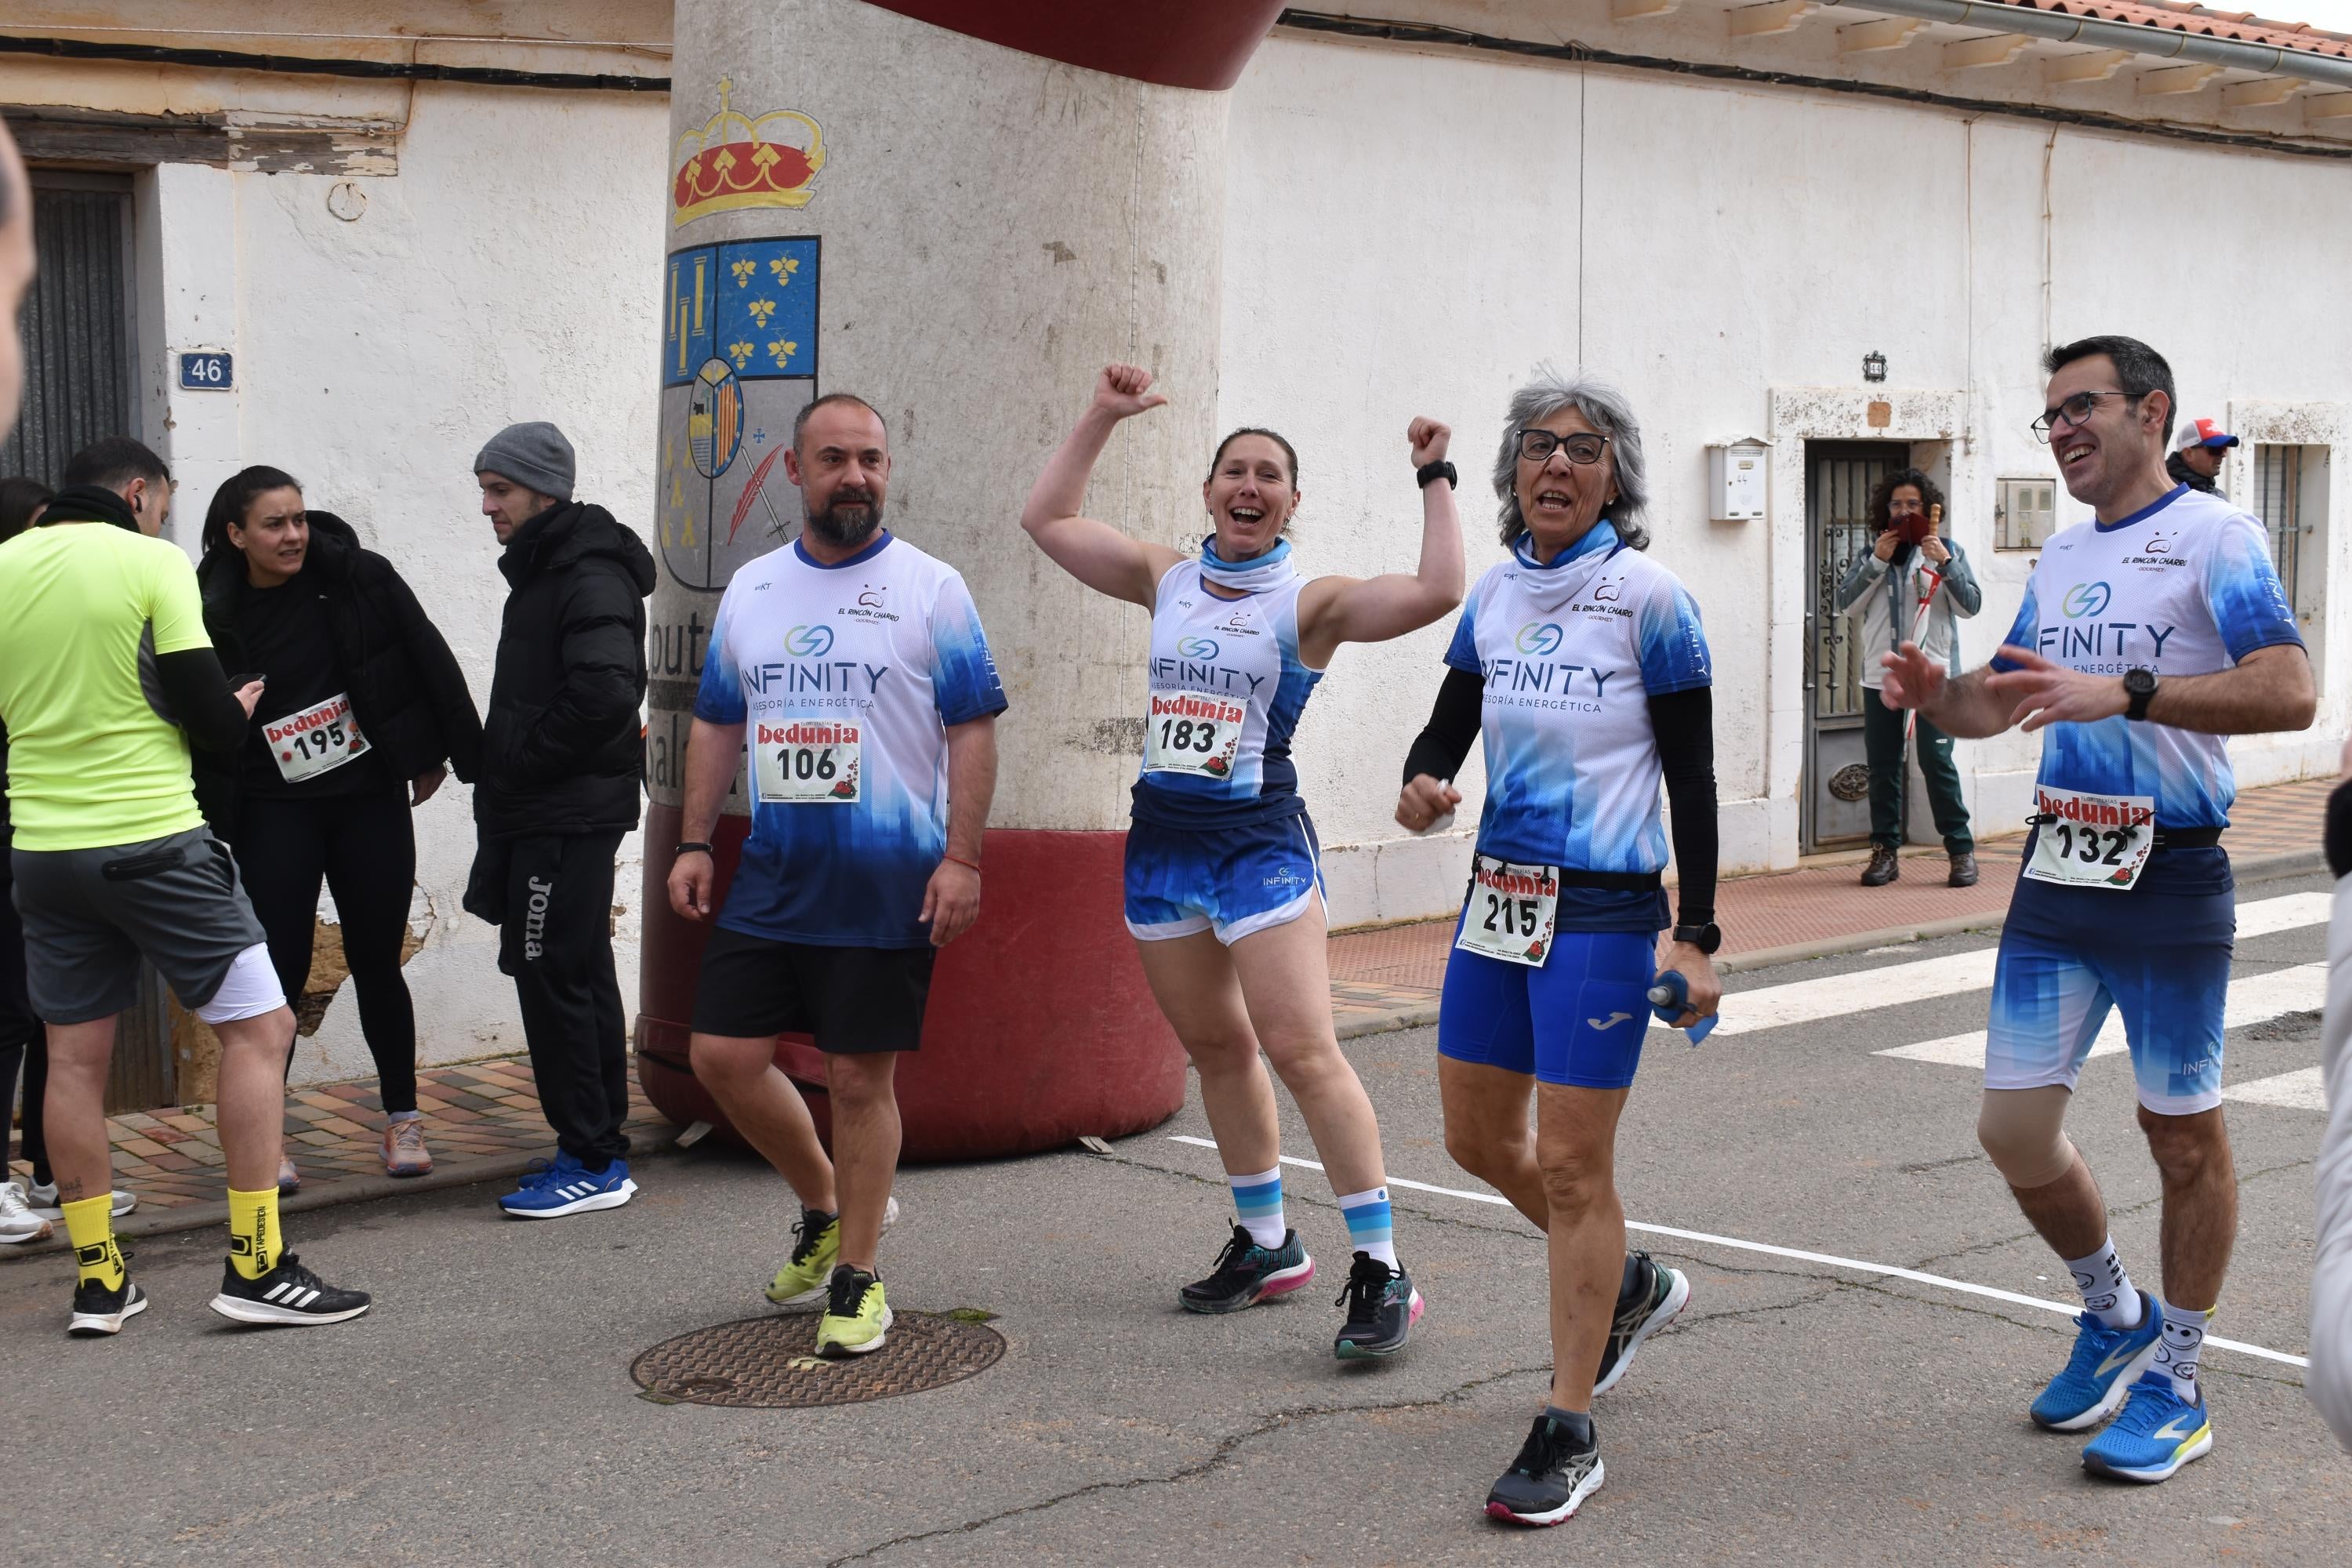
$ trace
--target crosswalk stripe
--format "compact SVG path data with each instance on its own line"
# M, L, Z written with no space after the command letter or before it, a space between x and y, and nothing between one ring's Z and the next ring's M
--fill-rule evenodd
M2327 971L2326 964L2315 963L2231 980L2225 1003L2224 1026L2232 1028L2267 1021L2287 1014L2319 1009L2326 1000ZM1873 1053L1880 1056L1970 1068L1983 1068L1988 1031L1978 1030L1888 1048ZM2120 1011L2112 1011L2093 1042L2089 1058L2122 1053L2128 1047Z
M1988 949L1738 992L1726 997L1717 1035L1740 1034L1848 1016L1852 1014L1990 988L1997 950ZM2299 893L2262 900L2238 907L2237 935L2242 940L2325 923L2330 915L2331 897L2324 893ZM1981 1063L1980 1037L1975 1061Z
M2311 1110L2326 1110L2322 1068L2313 1066L2224 1088L2221 1096L2225 1100Z

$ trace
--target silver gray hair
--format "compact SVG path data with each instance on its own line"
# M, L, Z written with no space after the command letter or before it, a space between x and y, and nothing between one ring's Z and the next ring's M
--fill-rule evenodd
M1608 440L1619 498L1604 510L1626 546L1645 550L1651 538L1641 521L1649 497L1642 430L1626 397L1612 384L1580 372L1564 375L1548 363L1538 365L1533 378L1509 398L1505 430L1493 469L1494 487L1500 503L1499 531L1502 543L1511 547L1528 530L1516 490L1519 432L1572 406Z

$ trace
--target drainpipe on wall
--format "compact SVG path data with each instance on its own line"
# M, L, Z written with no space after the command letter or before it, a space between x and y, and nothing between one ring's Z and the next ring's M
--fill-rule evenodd
M2035 37L2303 79L2352 91L2352 59L2193 34L2187 31L2074 16L1983 0L1822 0L1822 4Z

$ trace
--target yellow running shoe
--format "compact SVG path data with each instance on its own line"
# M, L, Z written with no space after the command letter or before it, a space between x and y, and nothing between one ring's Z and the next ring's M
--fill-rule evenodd
M827 1304L817 1329L815 1346L818 1354L864 1354L882 1348L893 1319L880 1279L874 1274L842 1265L835 1269L829 1281Z
M785 1265L779 1270L765 1293L769 1300L781 1306L811 1299L824 1289L839 1259L839 1216L804 1208L801 1222L794 1228L796 1243Z

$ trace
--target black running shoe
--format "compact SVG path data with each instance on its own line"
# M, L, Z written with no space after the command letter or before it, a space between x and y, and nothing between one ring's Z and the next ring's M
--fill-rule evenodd
M275 1268L258 1279L247 1280L237 1271L233 1261L225 1261L224 1287L209 1304L215 1311L240 1322L263 1325L316 1325L341 1322L367 1312L372 1303L369 1294L330 1287L289 1252L281 1254Z
M125 1320L146 1310L150 1302L142 1290L126 1277L120 1289L110 1289L95 1278L80 1281L76 1289L68 1332L73 1336L91 1337L119 1333Z
M1400 1268L1393 1268L1363 1252L1356 1252L1348 1284L1335 1302L1347 1304L1346 1320L1333 1347L1339 1359L1379 1358L1393 1355L1403 1348L1412 1328L1423 1311L1424 1304L1409 1276Z
M1548 1415L1538 1415L1517 1458L1491 1489L1485 1506L1488 1517L1531 1526L1554 1526L1572 1517L1585 1499L1602 1485L1605 1471L1597 1449L1597 1438L1580 1447L1570 1426Z
M1180 1303L1185 1310L1208 1315L1237 1311L1299 1289L1312 1279L1316 1267L1293 1230L1286 1230L1279 1248L1268 1249L1255 1243L1245 1227L1236 1225L1210 1277L1180 1289Z
M1691 1292L1687 1278L1680 1271L1656 1264L1646 1252L1636 1250L1630 1255L1639 1262L1644 1285L1629 1297L1621 1296L1596 1374L1593 1392L1597 1395L1607 1392L1624 1377L1642 1342L1671 1322L1686 1305Z

